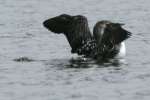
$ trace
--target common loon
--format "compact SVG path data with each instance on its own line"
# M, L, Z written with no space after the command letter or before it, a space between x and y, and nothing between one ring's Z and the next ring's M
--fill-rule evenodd
M100 58L100 59L111 58L115 57L117 55L125 55L125 45L124 40L125 40L131 36L131 33L124 29L122 27L123 24L118 23L114 23L110 21L104 20L97 22L94 27L93 32L93 36L91 33L89 28L87 19L85 16L79 15L73 16L66 14L61 14L61 15L48 19L43 22L44 27L53 32L58 34L63 33L66 37L72 49L71 51L72 53L76 53L79 55L84 55L85 57Z

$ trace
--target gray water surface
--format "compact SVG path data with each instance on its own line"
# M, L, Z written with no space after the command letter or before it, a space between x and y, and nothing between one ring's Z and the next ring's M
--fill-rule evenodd
M149 32L150 28L150 0L0 0L0 100L150 100L150 36ZM63 13L74 15L80 14L87 16L91 30L96 22L100 20L112 20L110 21L125 23L124 29L125 28L133 33L132 37L126 41L127 55L121 63L116 61L112 63L105 63L101 64L89 59L85 60L80 57L71 54L69 45L64 35L57 35L50 32L43 27L42 23L45 19L56 16ZM18 62L14 60L20 57L27 57L31 61Z

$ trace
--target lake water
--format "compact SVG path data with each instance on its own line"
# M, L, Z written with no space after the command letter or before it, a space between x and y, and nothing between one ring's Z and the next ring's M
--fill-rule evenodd
M150 32L149 34L150 26L150 0L0 0L0 71L0 100L150 100ZM90 29L92 30L95 23L100 20L108 20L127 24L123 27L133 33L132 37L126 41L127 54L121 63L116 62L99 64L91 60L85 60L80 57L71 54L69 45L64 35L57 35L50 32L42 26L42 22L46 19L52 17L62 14L63 13L74 15L80 14L85 16L88 18ZM14 60L20 57L27 57L30 61L18 62Z

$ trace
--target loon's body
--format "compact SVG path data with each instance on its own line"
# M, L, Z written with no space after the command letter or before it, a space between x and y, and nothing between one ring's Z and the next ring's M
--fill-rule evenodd
M77 50L77 53L80 55L85 55L87 57L98 58L103 56L105 54L99 54L96 42L93 40L89 40L91 41L86 42L82 47ZM115 54L113 53L108 55L112 55L108 57L103 57L106 58L111 58L116 57L117 58L121 58L125 57L126 53L126 51L125 42L121 42L118 46L117 44L118 48L117 46L115 51L114 49Z
M71 51L72 53L76 53L79 55L83 55L87 57L90 57L98 59L112 58L118 56L124 56L125 54L125 45L124 40L125 40L130 37L131 33L122 28L122 24L118 23L113 23L109 21L103 20L105 21L100 21L95 24L93 31L93 36L91 33L89 28L87 19L85 16L79 15L73 16L65 14L63 14L49 19L43 22L43 25L48 29L53 32L58 34L63 33L66 37L72 49Z

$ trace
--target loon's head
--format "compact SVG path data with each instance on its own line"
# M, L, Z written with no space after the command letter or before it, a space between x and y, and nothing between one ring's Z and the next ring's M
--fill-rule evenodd
M131 33L122 28L122 25L124 24L117 23L113 23L109 21L105 20L104 21L100 21L95 24L97 25L95 25L93 30L93 34L98 46L99 51L100 50L99 52L103 53L107 53L108 54L109 52L118 53L122 44L121 43L126 39L130 37Z

